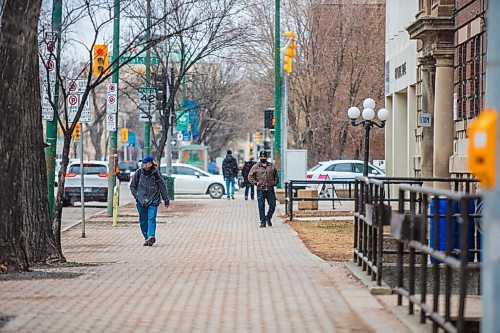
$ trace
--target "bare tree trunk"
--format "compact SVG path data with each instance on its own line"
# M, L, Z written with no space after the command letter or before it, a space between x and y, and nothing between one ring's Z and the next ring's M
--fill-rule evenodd
M38 74L38 66L37 27L41 4L41 0L9 0L5 4L0 35L0 58L7 64L17 64L13 66L1 66L0 71L0 115L3 119L0 123L0 154L3 158L4 166L0 170L0 177L4 182L0 189L0 271L26 270L31 263L62 259L62 253L56 249L50 226L46 181L46 169L44 161L39 79Z

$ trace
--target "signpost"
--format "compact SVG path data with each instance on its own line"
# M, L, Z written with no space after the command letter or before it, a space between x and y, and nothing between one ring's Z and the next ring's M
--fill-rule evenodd
M106 129L109 131L116 131L116 114L107 114L106 119Z
M146 57L144 56L138 56L134 57L130 56L125 56L120 58L119 62L122 64L128 61L129 61L128 64L133 65L145 65L146 63ZM160 64L159 63L159 58L157 57L150 57L150 63L154 65Z
M67 83L67 89L69 96L67 97L74 95L78 96L78 100L77 104L78 106L86 89L87 80L82 79L75 80L69 80ZM91 117L90 102L88 98L86 99L79 121L82 123L87 123L91 122ZM75 114L69 117L69 121L73 123ZM76 111L79 111L77 106ZM69 114L69 107L68 112Z
M106 114L116 114L117 112L117 85L114 83L112 83L108 85L107 93Z
M69 123L73 123L74 120L77 112L78 112L79 102L79 95L68 95L67 99L68 119Z

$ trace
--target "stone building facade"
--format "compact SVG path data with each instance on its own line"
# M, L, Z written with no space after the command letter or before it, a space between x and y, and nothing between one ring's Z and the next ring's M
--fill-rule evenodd
M407 114L413 119L407 120L407 157L413 154L407 167L400 162L392 161L399 167L389 175L401 175L406 170L408 176L427 177L469 177L466 160L467 139L466 130L471 120L477 116L484 105L485 90L486 56L485 20L487 9L487 0L414 0L411 5L389 5L387 16L402 16L413 10L415 5L417 12L412 21L405 27L410 39L416 41L416 67L406 67L406 72L416 70L415 95L411 96L407 93L407 101L411 99L415 101L415 114ZM404 103L399 97L392 97L386 92L386 104L393 112L392 122L399 124L391 133L386 133L387 142L386 151L395 150L392 159L400 159L401 155L394 146L394 142L400 143L403 133L397 133L403 121L398 111ZM394 44L388 35L386 58L388 61L393 53ZM388 3L400 3L395 0ZM390 93L397 92L391 88ZM397 34L404 34L401 30Z

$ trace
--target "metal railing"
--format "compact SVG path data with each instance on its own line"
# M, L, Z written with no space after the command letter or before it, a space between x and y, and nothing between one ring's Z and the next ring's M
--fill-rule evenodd
M361 176L356 177L354 193L355 201L354 226L354 256L353 260L380 286L382 283L384 259L385 254L396 255L398 251L394 248L390 248L385 245L385 241L384 226L390 225L391 215L393 208L391 204L398 202L408 203L410 199L406 197L401 197L401 192L395 196L391 195L395 187L406 186L420 186L426 182L441 183L449 184L449 188L457 191L470 192L473 184L477 180L462 178L419 178L397 177L366 177ZM419 203L423 198L419 197L416 199ZM408 254L407 250L404 254Z
M314 201L318 202L323 201L328 201L332 202L332 209L335 209L335 202L354 201L355 199L355 180L351 179L337 179L335 180L291 180L285 183L285 210L291 222L293 219L293 214L294 202L307 201ZM321 189L314 189L319 192L317 197L298 197L298 190L306 188L309 185L319 185ZM345 190L347 195L345 197L337 195L339 190ZM312 190L315 188L308 188Z
M465 320L466 297L468 290L468 284L469 274L475 271L479 276L480 264L480 255L479 244L475 241L471 242L471 237L477 236L478 229L470 229L472 223L480 217L480 213L476 211L477 203L481 201L481 196L417 186L401 185L399 189L399 198L398 211L392 213L391 224L391 234L398 240L397 251L397 286L393 289L398 295L398 305L402 306L404 297L409 300L409 314L414 314L415 305L421 307L420 322L425 324L427 316L433 323L433 331L436 332L440 328L447 332L466 332ZM458 297L458 310L456 318L452 318L451 314L452 306L451 298L453 285L457 285ZM404 246L409 247L409 258L408 269L404 268ZM428 282L432 284L432 303L428 302ZM416 260L420 256L420 275L417 279ZM444 290L444 315L440 309L440 299L443 295ZM443 234L446 238L444 244L440 243L440 238ZM417 295L416 285L419 281L420 296ZM431 281L428 278L428 270L432 271ZM444 267L444 288L441 280ZM428 231L428 224L432 229L432 233ZM445 231L441 230L444 221Z

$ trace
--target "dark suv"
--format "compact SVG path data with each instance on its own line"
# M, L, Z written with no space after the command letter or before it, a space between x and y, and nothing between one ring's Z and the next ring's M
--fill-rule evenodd
M131 172L135 172L139 167L139 163L136 161L123 161L118 163L117 167L119 171L118 175L117 173L117 178L121 181L129 181Z

